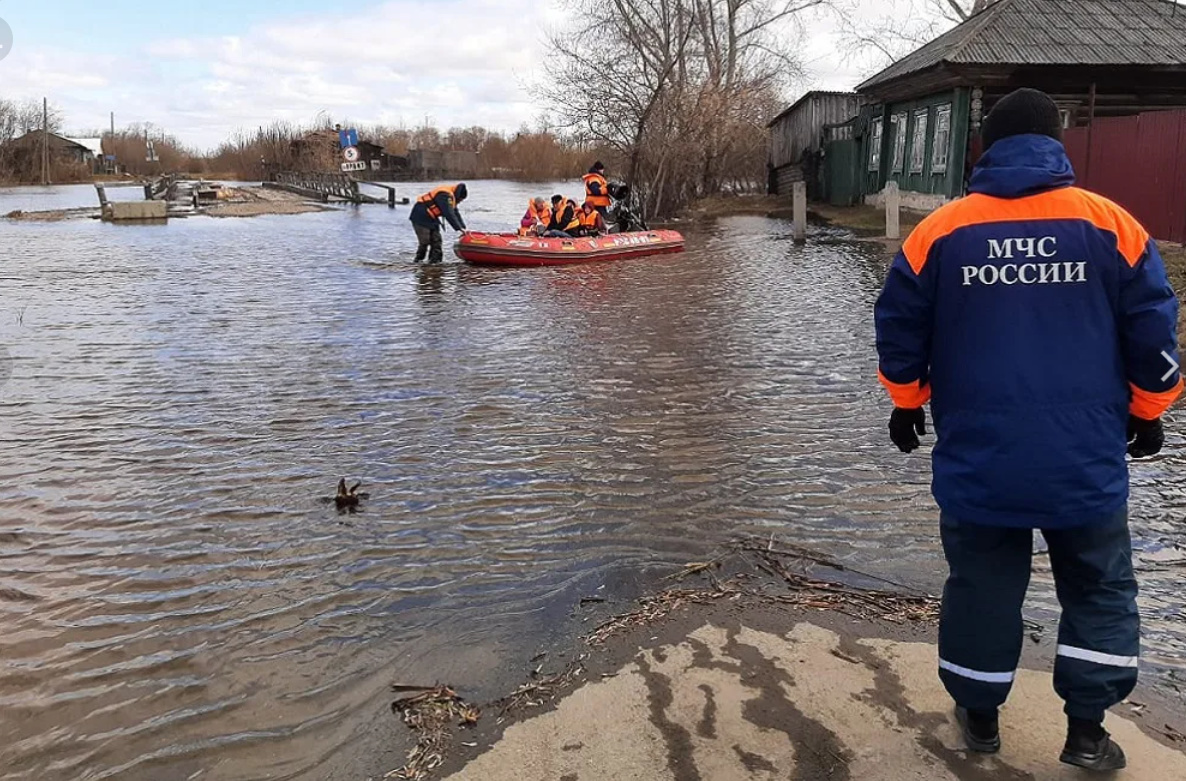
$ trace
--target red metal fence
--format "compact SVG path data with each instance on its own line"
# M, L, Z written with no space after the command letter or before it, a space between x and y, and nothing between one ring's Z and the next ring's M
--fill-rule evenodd
M1186 243L1186 110L1150 112L1130 117L1096 119L1092 127L1066 130L1064 140L1080 186L1106 196L1128 209L1155 238Z

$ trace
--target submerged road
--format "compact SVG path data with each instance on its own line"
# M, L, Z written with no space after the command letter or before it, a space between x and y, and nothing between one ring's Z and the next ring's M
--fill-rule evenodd
M738 534L780 535L882 576L934 590L941 573L926 452L903 458L885 440L886 403L875 381L871 310L885 264L879 249L821 230L796 247L787 222L745 216L691 229L686 254L569 269L413 268L407 210L369 206L308 215L232 221L195 218L157 226L0 222L0 342L10 357L0 377L0 452L0 779L321 779L329 768L375 772L387 761L368 752L396 732L387 685L447 680L479 701L501 694L507 670L553 639L582 632L579 598L595 594L621 606L649 582ZM1186 636L1179 585L1186 559L1186 420L1172 420L1169 455L1135 467L1133 521L1139 560L1148 665L1167 677L1186 667ZM471 228L496 229L516 221L535 189L509 183L479 182L463 208ZM0 191L0 211L71 207L77 190ZM358 515L340 515L324 502L342 475L362 480L371 497ZM1049 574L1040 563L1031 607L1038 615L1054 606Z

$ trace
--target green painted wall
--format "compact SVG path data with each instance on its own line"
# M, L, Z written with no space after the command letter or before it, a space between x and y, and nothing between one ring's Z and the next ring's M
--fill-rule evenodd
M876 107L870 125L880 123L882 127L880 164L877 172L869 169L873 133L869 129L862 140L860 160L863 195L880 192L889 180L897 181L903 191L941 195L950 198L961 197L963 192L969 122L970 90L959 88L913 100L896 102ZM945 171L933 171L935 133L938 108L948 104L952 106L947 165ZM911 161L917 112L927 111L922 171L912 170ZM906 137L901 171L892 171L896 132L891 117L903 113L907 116L903 131Z

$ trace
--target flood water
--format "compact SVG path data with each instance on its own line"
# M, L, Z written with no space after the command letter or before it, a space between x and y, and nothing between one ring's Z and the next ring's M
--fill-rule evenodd
M741 533L784 536L896 581L934 590L942 574L926 453L898 455L884 435L888 405L876 384L871 311L884 272L878 250L821 229L796 247L786 221L735 217L689 231L686 254L564 269L487 270L463 266L413 267L407 209L370 206L319 214L234 220L192 218L158 226L114 226L87 220L0 224L0 780L364 778L394 768L372 753L376 742L403 729L390 715L388 683L445 680L478 698L497 696L497 670L522 667L542 638L581 631L573 606L586 594L625 600L648 573L664 573ZM1180 582L1186 567L1186 417L1180 411L1171 424L1169 455L1134 467L1133 526L1140 557L1147 662L1154 671L1186 667ZM476 182L463 209L471 228L495 229L515 223L534 189L506 182ZM93 188L0 190L0 211L93 205ZM322 502L343 474L363 480L370 497L358 515L342 516ZM1032 603L1040 616L1054 603L1041 563Z

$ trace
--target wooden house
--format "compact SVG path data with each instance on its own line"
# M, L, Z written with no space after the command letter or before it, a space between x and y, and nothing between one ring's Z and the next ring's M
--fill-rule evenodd
M99 139L72 139L51 132L46 135L41 129L30 131L10 142L13 148L23 154L39 154L47 140L51 160L56 162L85 165L93 169L97 158L103 157Z
M1146 111L1186 106L1186 8L1166 0L999 0L857 87L864 104L854 132L860 190L866 201L875 202L888 180L899 182L905 206L930 209L964 194L968 173L981 152L979 132L983 118L999 98L1020 87L1033 87L1051 94L1061 109L1065 127L1087 126L1098 118L1133 115Z
M290 145L297 170L328 172L340 171L345 160L338 131L334 129L322 129L307 133L300 138L292 141ZM408 161L406 157L389 154L382 145L361 138L356 146L360 168L348 171L355 179L393 179L405 176L408 170Z
M793 182L807 181L810 198L822 198L824 187L819 166L824 146L826 127L843 124L857 115L860 105L857 93L812 91L802 97L769 122L769 150L768 163L771 179L769 189L772 194L790 195Z

